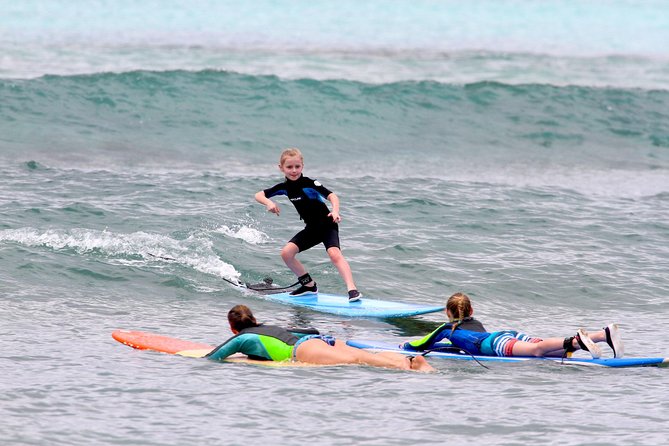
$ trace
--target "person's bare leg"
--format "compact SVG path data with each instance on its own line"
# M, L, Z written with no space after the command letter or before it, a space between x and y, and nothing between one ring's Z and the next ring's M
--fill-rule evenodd
M514 344L512 348L512 356L533 356L537 357L544 356L549 352L554 352L558 350L563 350L563 346L564 338L548 338L538 342L534 343L522 341L519 341ZM575 347L579 349L578 343L574 341Z
M564 353L564 338L548 338L536 343L532 343L521 341L516 342L513 346L512 352L513 356L562 356ZM596 343L599 342L606 342L606 335L604 329L593 333L588 333L591 340ZM572 339L572 347L576 350L582 349L576 339Z
M299 252L298 246L292 242L288 242L281 250L281 256L283 260L288 267L298 278L302 276L307 273L306 269L300 261L295 257ZM311 286L315 285L313 280L305 286Z
M397 353L387 352L376 354L363 350L347 346L343 341L336 341L335 348L318 339L312 339L304 342L299 345L296 353L296 359L299 361L317 364L359 364L387 368L392 368L406 370L411 370L430 371L434 370L423 357L414 365L406 356Z
M600 342L606 342L606 334L604 330L598 330L600 331L592 332L588 332L590 339L597 343Z
M334 264L345 283L348 291L352 290L357 289L352 276L352 272L349 264L344 257L339 248L335 247L330 247L327 251L331 261Z

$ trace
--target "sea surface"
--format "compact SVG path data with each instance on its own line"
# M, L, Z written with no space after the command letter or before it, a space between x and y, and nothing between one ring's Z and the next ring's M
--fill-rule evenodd
M473 299L476 315L490 330L512 328L545 337L573 335L580 326L594 331L613 321L620 324L628 356L669 356L669 27L669 1L374 0L341 1L25 0L0 2L0 441L4 445L359 445L456 444L515 445L663 445L669 437L669 369L601 369L530 363L482 367L470 361L431 360L438 373L420 374L364 367L280 368L218 363L130 349L111 339L113 329L135 329L217 345L230 336L225 314L235 303L251 306L260 321L287 326L312 326L341 339L373 339L398 342L423 336L445 319L443 314L393 320L349 319L277 304L230 285L228 281L257 282L268 276L284 286L296 281L280 259L279 250L302 226L289 201L280 199L281 217L269 214L252 196L283 179L276 165L282 148L298 146L305 155L305 175L319 180L341 198L341 246L364 296L413 303L442 304L451 293L463 291ZM322 290L345 294L346 288L321 247L300 255Z

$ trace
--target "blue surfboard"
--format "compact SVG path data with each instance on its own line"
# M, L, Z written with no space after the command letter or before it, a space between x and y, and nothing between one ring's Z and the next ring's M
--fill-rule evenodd
M443 311L445 306L424 305L381 300L364 297L360 300L355 302L349 302L347 296L329 294L320 292L316 294L308 294L295 297L285 292L274 294L266 294L262 296L266 299L284 304L307 308L316 311L349 317L388 318L399 318Z
M669 358L657 357L633 357L597 359L572 357L563 359L558 357L508 357L486 356L434 351L426 354L426 357L435 358L461 360L477 360L483 362L491 362L514 363L529 361L548 361L570 365L613 367L639 367L648 366L669 367ZM368 350L377 351L389 351L409 355L416 355L421 352L410 351L401 349L398 345L386 342L370 340L350 340L346 343L353 347Z

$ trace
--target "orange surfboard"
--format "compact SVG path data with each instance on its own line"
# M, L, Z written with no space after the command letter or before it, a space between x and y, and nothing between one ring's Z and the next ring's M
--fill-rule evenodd
M143 350L150 350L183 356L194 357L203 357L208 353L212 351L215 347L207 344L188 341L157 334L139 331L123 330L115 330L112 334L113 338L118 341L133 348Z
M143 350L150 350L165 353L188 357L199 358L203 358L216 347L208 344L179 339L153 333L139 331L118 329L112 332L112 337L119 342L136 349ZM234 362L252 364L274 367L282 367L286 366L299 367L312 367L320 365L286 361L279 362L273 361L263 361L250 359L245 355L238 353L225 359L224 362Z

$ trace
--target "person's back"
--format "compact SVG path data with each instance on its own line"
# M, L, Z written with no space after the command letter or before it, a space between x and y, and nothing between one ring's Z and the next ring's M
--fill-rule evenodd
M486 330L482 323L473 317L466 317L460 321L448 322L443 324L426 336L418 340L404 343L401 347L407 350L422 351L442 348L452 345L465 350L472 354L480 354L480 345L490 334ZM441 342L445 339L450 342Z
M236 334L207 355L208 358L216 360L223 359L235 353L241 353L245 354L252 359L263 360L282 361L291 359L293 348L299 339L295 334L281 327L262 324L256 326L244 328Z

